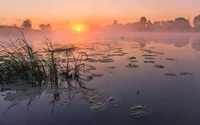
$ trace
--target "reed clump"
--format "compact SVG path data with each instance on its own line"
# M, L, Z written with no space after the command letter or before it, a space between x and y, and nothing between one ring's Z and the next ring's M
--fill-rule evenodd
M12 78L17 77L23 79L27 79L32 81L33 82L37 81L42 81L46 75L45 64L42 60L43 57L41 56L35 51L32 48L28 43L25 38L23 32L22 33L23 38L20 38L13 42L11 39L10 42L2 41L0 42L0 46L2 49L0 52L1 57L0 62L0 70L1 68L0 75L0 79L2 83L8 83ZM34 84L38 84L41 85L41 82L39 84L38 82Z
M80 85L84 87L84 83L81 81L89 81L96 77L100 77L102 74L95 74L90 71L97 69L96 68L86 63L88 56L85 52L81 52L75 53L78 48L74 47L62 48L55 48L50 40L46 37L46 45L41 47L43 48L42 54L38 51L33 50L33 49L28 43L22 31L22 38L20 38L15 41L10 40L10 42L2 41L0 43L1 48L0 51L0 84L6 84L11 82L16 79L21 79L24 81L28 81L28 83L32 87L42 86L44 84L50 85L52 89L53 88L59 88L60 78L64 76L65 80L70 80L75 81ZM62 57L59 56L62 55Z

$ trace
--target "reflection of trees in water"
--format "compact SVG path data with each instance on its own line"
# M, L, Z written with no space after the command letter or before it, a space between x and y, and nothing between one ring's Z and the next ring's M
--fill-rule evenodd
M200 38L193 38L193 40L191 44L194 50L199 51L200 51Z
M137 38L133 40L137 42L138 42L140 46L140 47L144 48L146 46L147 42L147 40L143 38Z
M178 37L176 38L171 39L173 40L173 45L176 47L183 47L187 45L189 43L190 39L189 37L179 37L181 38Z
M183 47L187 45L188 44L189 44L191 38L189 37L169 37L171 38L166 37L166 38L164 37L162 38L150 38L146 39L142 38L135 38L134 41L138 42L140 46L140 47L144 47L149 43L152 41L155 43L160 43L170 45L174 45L176 47Z
M178 37L171 37L155 38L150 38L146 39L142 38L136 38L132 40L136 42L141 46L139 47L144 47L149 43L152 41L155 43L159 43L169 45L173 45L175 47L183 47L187 45L191 42L192 48L197 51L200 51L200 38L196 37L193 38L188 36L182 36Z

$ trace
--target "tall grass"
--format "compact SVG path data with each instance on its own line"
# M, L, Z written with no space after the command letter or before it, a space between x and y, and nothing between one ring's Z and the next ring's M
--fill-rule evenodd
M35 80L40 81L40 82L36 83L31 83L36 85L37 84L41 86L41 83L42 79L48 74L46 74L44 62L42 62L42 57L35 51L32 48L28 43L25 38L23 32L22 33L22 38L20 38L13 42L11 39L10 42L2 41L0 43L1 48L2 46L2 50L0 52L1 57L0 68L1 68L0 75L1 76L0 79L3 83L7 83L8 82L7 80L12 78L15 76L19 77L23 79L28 79L33 81L31 82L35 82Z
M102 75L92 73L89 71L97 69L94 67L83 62L88 59L88 55L84 52L80 52L77 54L75 54L77 47L61 48L57 48L55 49L52 43L49 39L45 37L46 41L46 45L42 47L44 51L41 55L31 47L28 43L22 31L22 38L20 38L15 41L10 40L10 42L2 41L0 43L2 49L0 52L0 79L0 83L9 83L10 80L18 78L30 81L30 85L33 87L38 86L42 86L43 83L50 83L51 88L59 88L59 77L64 75L66 80L74 80L80 85L84 88L84 83L81 81L90 81L94 77L98 77ZM63 62L59 61L64 59L63 57L59 57L59 55L63 55L68 58Z

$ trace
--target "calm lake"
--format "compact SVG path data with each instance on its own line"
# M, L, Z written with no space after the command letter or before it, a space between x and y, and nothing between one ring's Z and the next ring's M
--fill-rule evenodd
M16 80L17 85L9 84L0 84L0 125L148 125L199 125L200 123L200 58L200 38L198 34L194 36L187 35L167 36L152 35L142 37L136 35L132 36L118 35L110 37L101 34L101 37L91 37L91 39L84 39L79 35L68 43L66 39L57 41L52 38L54 48L62 48L70 46L77 47L73 52L75 57L71 55L68 59L63 51L56 54L58 61L66 65L66 60L70 60L70 66L77 65L72 58L76 58L81 57L77 61L83 63L85 67L90 67L86 70L82 71L79 77L71 78L72 76L65 79L59 77L58 89L50 89L49 85L38 88L27 86L18 86L23 80ZM45 45L43 36L33 39L29 44L43 54L40 47ZM80 57L80 53L88 55ZM7 38L1 38L5 40Z

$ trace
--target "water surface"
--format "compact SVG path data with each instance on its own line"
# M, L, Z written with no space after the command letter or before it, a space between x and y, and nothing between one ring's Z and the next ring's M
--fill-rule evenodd
M94 78L94 79L84 82L85 89L76 93L70 93L69 91L61 92L58 97L64 100L70 100L71 104L64 106L56 103L52 104L56 94L49 93L45 90L29 104L30 99L19 101L6 101L3 90L1 93L0 100L0 125L55 125L53 124L61 125L73 124L74 125L108 125L112 124L119 125L123 124L128 125L136 124L139 125L170 125L200 125L199 115L200 116L200 65L200 39L191 37L182 37L159 38L153 37L155 38L129 38L123 37L99 39L77 42L73 45L79 48L78 52L86 52L93 61L85 62L97 68L94 72L103 74L103 76ZM149 107L153 110L152 114L141 118L136 117L131 115L130 107L134 105L145 105ZM89 108L97 102L106 102L108 107L102 111L94 111ZM97 99L92 103L83 97L86 91L91 93L100 94L101 98ZM115 97L115 101L108 102L104 99L109 96ZM8 107L15 102L17 104L10 108ZM57 43L57 46L63 46L63 44ZM158 64L158 68L154 66ZM62 86L66 86L63 82Z

